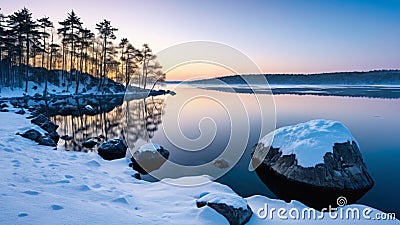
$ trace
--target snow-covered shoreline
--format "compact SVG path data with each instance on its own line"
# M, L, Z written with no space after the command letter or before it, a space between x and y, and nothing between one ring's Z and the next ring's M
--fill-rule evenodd
M111 161L105 161L98 155L94 153L55 151L50 147L37 145L32 141L14 134L35 127L25 117L14 113L12 108L9 112L0 112L0 119L3 123L0 129L0 168L2 180L0 184L1 199L0 210L0 224L7 224L147 224L228 224L227 220L220 214L209 207L196 208L196 201L206 193L216 193L237 195L228 186L215 182L210 182L204 185L192 187L171 186L166 182L159 182L151 183L133 178L134 171L128 167L130 159L123 159ZM290 209L294 207L300 210L306 207L302 204L296 201L289 203L260 196L253 196L245 199L252 210L253 214L248 224L311 224L331 224L337 221L325 216L324 220L285 220L274 217L272 221L268 218L263 220L256 216L258 212L266 203L270 207ZM377 220L350 220L338 221L345 224L377 224ZM379 224L399 224L399 221L381 221ZM367 206L357 205L343 206L363 209ZM206 179L206 177L190 177L180 179ZM371 216L381 211L373 209Z

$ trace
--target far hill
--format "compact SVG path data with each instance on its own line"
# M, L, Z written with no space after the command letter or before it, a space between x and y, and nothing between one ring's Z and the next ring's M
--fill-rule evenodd
M266 74L244 75L242 76L265 76L270 84L275 85L273 84L283 85L287 84L292 85L400 85L400 70L374 70L376 71L360 72L338 72L330 73L308 74ZM189 82L195 84L219 84L218 80L230 84L245 84L245 81L243 80L241 75L233 75L231 76L226 76Z

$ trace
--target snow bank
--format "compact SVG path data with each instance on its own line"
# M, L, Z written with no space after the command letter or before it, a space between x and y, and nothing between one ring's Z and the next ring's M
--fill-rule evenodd
M198 202L205 202L219 204L225 204L233 207L236 208L246 209L247 208L247 204L246 200L242 198L235 194L230 194L213 192L213 193L206 192L199 195L202 197L198 199Z
M317 119L319 120L313 120L295 125L280 128L264 136L260 141L265 146L272 146L282 152L282 155L286 155L295 154L299 165L306 167L312 167L320 163L323 163L323 157L328 152L333 152L334 143L342 143L356 141L346 126L339 122L330 120Z

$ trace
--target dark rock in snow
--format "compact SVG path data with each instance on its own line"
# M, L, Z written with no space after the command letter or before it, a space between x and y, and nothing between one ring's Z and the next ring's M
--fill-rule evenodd
M104 140L105 138L105 136L101 134L97 137Z
M42 134L38 131L34 129L30 129L21 134L19 133L16 134L19 135L25 138L32 140L36 142L40 142L39 141L42 136Z
M117 159L124 158L126 154L127 147L123 142L121 139L111 139L101 144L101 145L98 149L98 153L103 159L108 160L112 160Z
M2 108L0 111L3 112L8 112L10 111L6 108Z
M2 103L0 106L0 108L4 109L2 108L7 108L9 106L5 103Z
M85 141L82 143L83 148L84 147L88 148L92 148L98 143L92 139L89 139Z
M165 162L169 157L169 151L165 149L161 146L156 144L149 143L142 146L135 152L133 153L133 157L131 158L131 162L130 167L141 174L147 174L151 172L160 168Z
M45 134L48 136L57 144L60 138L60 135L55 131Z
M74 139L70 136L68 135L64 135L60 137L62 140L68 141Z
M374 183L368 172L357 144L351 136L346 142L328 144L322 148L326 150L319 152L311 148L321 147L319 140L326 140L330 137L336 138L344 132L346 136L351 134L341 123L327 121L331 124L326 123L320 126L324 129L312 127L307 127L307 129L299 129L293 126L286 128L281 128L276 131L274 141L271 147L267 146L261 141L255 148L253 155L253 163L256 161L261 162L256 171L261 180L280 198L288 202L292 200L298 200L311 207L318 209L327 208L330 204L333 208L337 206L337 199L341 196L346 197L348 205L353 203L360 198L371 189ZM316 154L322 153L321 158L321 163L317 163L313 166L307 165L302 165L301 156L310 152L314 155L307 155L307 159L311 159ZM286 150L287 146L302 146L308 151L301 151L295 148L291 150L292 154L288 154ZM279 136L282 131L289 132L296 132ZM264 155L265 157L261 159L259 155ZM285 143L274 143L278 142L281 140ZM305 123L299 125L305 127ZM292 141L295 145L289 145ZM337 134L338 127L340 132ZM307 144L312 142L314 145Z
M39 114L38 116L31 120L31 124L32 123L39 126L44 130L50 133L56 131L59 126L54 123L50 121L50 119L42 114Z
M36 85L32 87L33 90L37 90L38 89L38 85L37 87Z
M17 114L24 115L26 112L22 109L19 110L15 112Z
M136 174L132 175L133 177L139 180L141 180L141 176L140 173L134 173Z
M31 120L31 124L32 123L36 125L41 126L44 122L49 121L49 118L43 115L44 114L39 114L38 116Z
M40 127L44 130L50 133L56 131L59 126L54 123L50 121L47 121L43 123Z
M57 146L53 139L51 137L47 136L42 136L39 141L39 145L42 145L55 147Z
M246 201L241 196L225 193L207 193L196 201L196 206L199 208L206 206L208 206L216 211L225 217L228 221L230 225L242 225L247 223L250 219L252 215L252 209L248 206Z

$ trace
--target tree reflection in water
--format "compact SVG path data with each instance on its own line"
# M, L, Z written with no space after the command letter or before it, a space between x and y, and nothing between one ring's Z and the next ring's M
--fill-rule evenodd
M73 138L67 141L60 140L59 144L59 148L67 150L80 151L96 151L97 147L105 140L116 138L120 138L131 145L141 140L147 141L153 137L158 128L161 123L161 118L164 113L163 108L164 96L158 96L156 97L150 97L143 99L137 99L129 101L125 101L110 111L104 110L102 104L96 106L99 113L94 115L83 114L79 115L56 115L52 117L53 121L60 126L57 131L62 136L67 135ZM82 147L82 143L91 138L100 143L92 149Z

